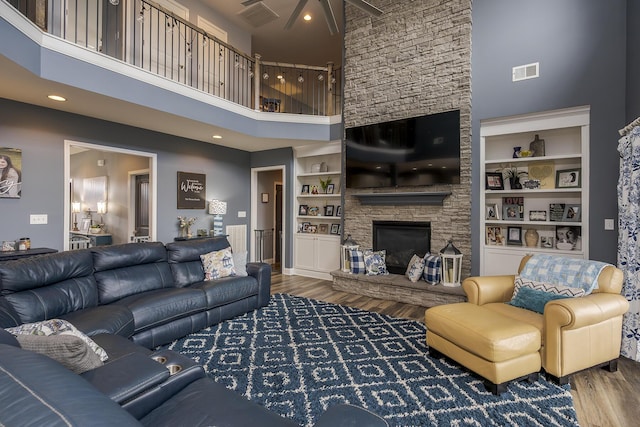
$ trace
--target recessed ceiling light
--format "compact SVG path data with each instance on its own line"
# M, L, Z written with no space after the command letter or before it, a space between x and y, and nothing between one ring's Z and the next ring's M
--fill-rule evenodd
M222 139L222 136L220 135L216 135L218 134L212 136L214 137L212 138L217 139Z
M48 95L48 98L55 101L59 101L61 102L66 101L66 98L63 97L58 95Z
M311 21L312 18L310 14L309 15L308 13L304 15L303 19L306 21Z

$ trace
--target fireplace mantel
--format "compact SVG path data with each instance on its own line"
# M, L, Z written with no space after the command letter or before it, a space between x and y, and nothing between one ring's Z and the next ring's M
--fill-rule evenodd
M449 192L394 192L392 193L354 193L353 196L359 199L360 203L364 205L435 205L442 206L445 198L453 193Z

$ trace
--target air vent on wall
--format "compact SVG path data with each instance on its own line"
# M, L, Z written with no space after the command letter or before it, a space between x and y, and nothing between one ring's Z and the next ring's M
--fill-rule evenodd
M512 81L514 82L539 77L539 62L518 66L512 68Z
M261 1L251 5L247 7L238 14L241 17L248 23L255 28L259 27L274 20L279 18L280 16L262 2Z

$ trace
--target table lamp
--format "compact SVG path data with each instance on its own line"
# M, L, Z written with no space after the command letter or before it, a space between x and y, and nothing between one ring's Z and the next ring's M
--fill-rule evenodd
M222 226L223 228L223 222L222 215L226 214L227 207L227 203L219 200L214 199L209 202L209 214L214 215L213 228L214 232L214 236L218 236L223 235Z
M73 227L72 231L79 231L78 227L76 226L78 225L77 220L77 213L80 212L81 206L80 202L72 202L73 222Z

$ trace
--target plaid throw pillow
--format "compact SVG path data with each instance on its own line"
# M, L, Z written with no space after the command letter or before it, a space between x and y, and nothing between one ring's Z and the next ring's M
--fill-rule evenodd
M365 273L366 270L364 260L364 256L362 251L358 250L349 250L350 264L350 272L353 274L358 274Z
M428 284L435 285L439 283L441 279L440 277L441 261L440 256L427 253L424 258L425 262L424 270L423 274L423 278Z
M405 275L410 281L414 283L418 281L423 274L425 265L425 260L417 255L414 254L411 259L408 265Z

